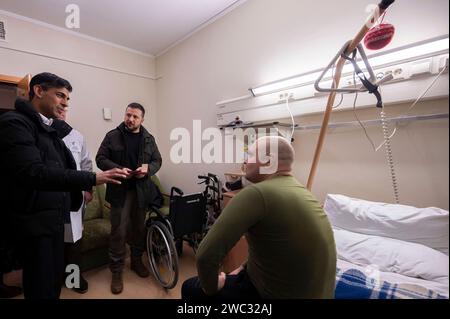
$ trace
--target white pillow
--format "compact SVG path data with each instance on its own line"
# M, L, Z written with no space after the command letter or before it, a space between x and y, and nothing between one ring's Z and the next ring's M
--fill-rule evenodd
M375 202L352 198L342 195L330 194L326 197L324 208L332 225L340 228L364 234L388 237L421 244L438 250L448 255L449 245L449 212L435 207L423 208L418 208L404 205Z
M420 278L448 285L449 279L449 257L442 253L426 246L394 239L376 236L361 234L340 229L333 228L338 258L359 265L376 265L380 271L384 271L396 273L411 277Z

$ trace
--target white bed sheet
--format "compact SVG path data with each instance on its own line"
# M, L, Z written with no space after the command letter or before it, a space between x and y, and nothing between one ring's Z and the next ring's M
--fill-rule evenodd
M379 280L395 284L420 286L425 288L436 292L449 298L449 287L448 280L446 284L427 280L420 279L402 275L397 273L389 272L385 272L379 271ZM372 268L369 268L365 265L359 265L355 264L339 259L337 261L337 268L341 269L342 272L348 269L356 269L368 275Z

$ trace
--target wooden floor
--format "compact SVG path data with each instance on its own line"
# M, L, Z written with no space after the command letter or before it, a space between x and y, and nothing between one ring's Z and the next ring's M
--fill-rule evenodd
M122 293L118 295L112 294L110 290L111 277L111 273L108 266L94 269L83 273L83 275L89 283L89 289L87 293L83 294L79 294L67 288L63 288L61 294L61 299L174 299L181 298L181 287L184 280L197 275L195 264L195 258L192 250L188 245L184 249L183 254L179 259L179 279L176 287L170 290L166 290L160 286L152 276L145 278L138 277L129 267L129 259L127 260L123 275L124 285L124 289ZM21 272L17 271L6 275L4 279L6 284L11 285L21 286ZM144 257L146 265L148 265L146 257ZM24 298L22 295L16 298Z

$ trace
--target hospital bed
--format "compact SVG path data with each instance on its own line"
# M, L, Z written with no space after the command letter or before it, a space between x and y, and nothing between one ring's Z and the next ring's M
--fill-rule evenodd
M337 265L335 299L449 299L449 262L448 251L449 215L448 211L434 207L420 208L404 205L368 201L330 193L325 200L324 207L333 228L337 253Z

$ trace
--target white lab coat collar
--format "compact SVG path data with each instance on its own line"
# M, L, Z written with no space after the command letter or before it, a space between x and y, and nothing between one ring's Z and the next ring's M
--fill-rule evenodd
M42 119L44 124L48 126L51 126L53 122L53 119L50 119L46 117L40 113L38 114L41 116L41 120Z

